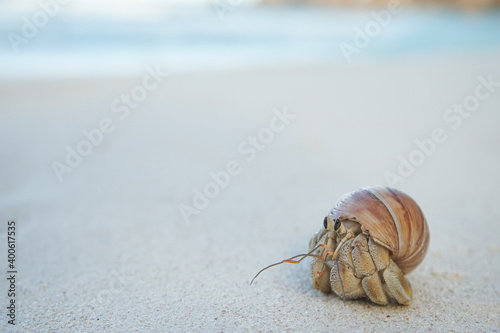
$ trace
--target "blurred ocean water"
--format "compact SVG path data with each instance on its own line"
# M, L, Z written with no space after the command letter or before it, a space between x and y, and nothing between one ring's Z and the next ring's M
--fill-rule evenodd
M207 70L223 68L246 68L259 65L294 64L317 62L348 62L340 46L348 44L357 47L355 38L360 31L364 31L369 23L377 22L373 13L383 9L360 10L320 8L303 6L273 7L236 6L223 8L212 6L160 10L147 17L85 15L65 12L63 7L40 28L33 37L25 38L23 32L27 21L31 21L36 11L26 12L21 15L0 14L0 78L6 79L32 77L65 76L124 75L141 73L146 65L158 64L172 71ZM458 53L477 53L500 50L500 11L469 13L456 11L404 9L386 19L387 26L379 25L380 31L369 39L368 43L350 56L351 62L442 54L451 56ZM19 43L13 48L13 35L24 38L25 43Z

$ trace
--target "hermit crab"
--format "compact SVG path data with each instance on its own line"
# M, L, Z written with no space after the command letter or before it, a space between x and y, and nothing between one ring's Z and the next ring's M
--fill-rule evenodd
M323 226L310 241L308 253L295 256L267 267L258 272L252 281L264 270L283 263L299 263L307 257L312 257L311 271L313 286L324 293L333 292L344 299L354 299L366 297L376 304L386 305L393 301L407 306L412 300L413 294L409 281L403 276L414 270L423 260L428 250L430 235L426 220L420 208L412 198L400 191L385 187L367 187L344 195L324 219Z

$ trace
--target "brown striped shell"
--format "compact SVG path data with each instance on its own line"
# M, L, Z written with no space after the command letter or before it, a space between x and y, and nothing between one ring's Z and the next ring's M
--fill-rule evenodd
M359 222L363 232L368 234L377 243L389 249L393 260L397 264L404 274L408 274L416 268L424 258L428 249L430 237L429 230L425 217L420 208L412 198L400 191L386 187L368 187L346 194L339 200L328 216L333 220L338 219L343 220L347 219Z

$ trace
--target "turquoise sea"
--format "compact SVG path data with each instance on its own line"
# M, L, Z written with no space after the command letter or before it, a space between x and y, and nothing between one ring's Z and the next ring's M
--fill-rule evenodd
M34 11L28 12L22 15L0 14L0 79L34 77L61 76L125 75L141 73L146 65L159 64L174 71L206 70L232 68L247 68L255 66L297 64L320 62L349 63L340 46L349 44L356 47L355 36L368 28L372 29L372 37L350 57L351 63L433 55L453 56L464 53L477 54L500 51L500 11L470 13L461 11L412 9L403 8L399 13L386 16L385 27L377 21L374 12L387 9L362 10L323 8L300 6L278 7L259 7L237 6L218 11L214 6L205 6L155 12L154 16L137 18L120 16L65 13L63 8L43 25L38 28L36 34L13 47L13 36L22 37L27 20L32 23Z

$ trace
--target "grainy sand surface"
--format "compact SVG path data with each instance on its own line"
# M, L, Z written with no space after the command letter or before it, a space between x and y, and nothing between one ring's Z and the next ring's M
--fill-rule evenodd
M6 325L7 283L3 277L0 284L2 316L0 331L39 332L167 332L302 331L317 332L498 332L500 328L500 245L499 169L500 165L500 86L456 129L442 119L445 111L475 93L479 76L500 81L499 54L456 58L409 59L389 63L373 62L350 66L322 65L234 72L173 73L123 120L111 108L112 101L142 82L142 77L50 80L8 82L0 83L0 170L1 270L6 272L6 220L17 220L17 326ZM248 283L260 268L306 250L309 239L322 224L322 220L343 193L369 185L386 184L385 172L397 172L400 156L407 159L417 147L414 140L424 140L440 127L446 138L405 181L394 185L412 196L419 203L427 217L431 233L430 252L421 266L408 277L415 292L411 306L377 306L364 300L348 301L316 291L311 284L307 264L279 266L262 274L251 287ZM200 214L184 222L178 205L192 203L194 192L211 181L210 173L223 170L232 159L242 168ZM75 149L84 136L81 131L94 129L107 117L115 128L59 183L50 163L65 163L67 145ZM284 110L295 116L250 162L237 148L270 124L275 109Z

